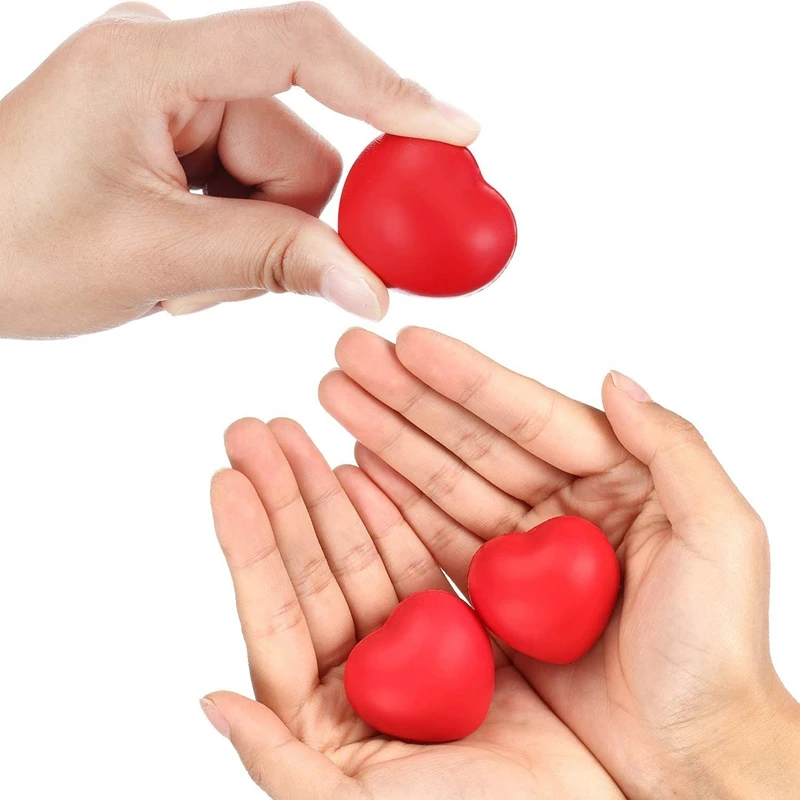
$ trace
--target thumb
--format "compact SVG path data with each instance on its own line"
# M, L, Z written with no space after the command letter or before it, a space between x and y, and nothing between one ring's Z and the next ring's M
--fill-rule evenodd
M683 418L653 402L645 390L629 378L617 372L611 372L603 384L603 402L608 419L618 439L629 452L650 469L659 501L675 532L694 552L716 557L725 552L732 553L731 545L737 536L749 543L763 535L763 523L724 470L696 428Z
M327 757L297 740L275 714L265 706L243 696L228 692L217 692L201 699L201 708L216 730L231 741L248 772L257 785L276 800L315 800L322 797L329 798L344 794L345 784L352 781Z
M388 293L384 285L346 246L334 230L316 218L292 207L256 200L223 198L180 193L168 212L162 215L150 237L162 267L152 272L150 280L157 282L148 289L162 300L192 297L238 290L294 293L321 296L350 312L371 320L382 319L388 307Z

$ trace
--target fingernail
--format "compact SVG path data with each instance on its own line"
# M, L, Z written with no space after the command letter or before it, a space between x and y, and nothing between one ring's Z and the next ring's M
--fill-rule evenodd
M651 397L640 385L630 378L612 369L610 373L614 385L635 401L640 403L652 401Z
M200 702L201 707L205 715L214 728L225 738L230 739L231 733L229 725L215 704L207 698L203 698Z
M448 121L471 135L476 136L481 131L481 125L475 119L464 111L443 101L437 99L433 102L436 108Z
M339 267L331 267L323 277L321 292L324 298L347 311L367 319L377 321L383 316L377 296L364 278Z
M207 301L205 302L197 302L177 303L173 302L168 305L162 307L173 316L179 316L191 314L202 311L220 304L218 301Z

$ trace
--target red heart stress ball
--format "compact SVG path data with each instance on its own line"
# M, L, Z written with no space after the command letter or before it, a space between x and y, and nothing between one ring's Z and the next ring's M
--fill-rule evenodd
M385 134L371 143L353 164L344 185L339 206L339 234L348 247L388 286L421 295L450 296L467 294L486 286L502 272L512 256L517 240L516 222L510 208L501 195L485 182L475 159L467 148L428 140L408 138Z
M356 713L375 729L401 739L424 742L443 742L461 738L476 730L486 718L494 687L494 660L489 636L474 611L454 594L439 590L416 592L400 603L383 626L363 639L351 652L345 667L345 691Z
M485 626L502 641L527 656L556 664L568 664L584 656L601 636L613 611L620 584L619 564L613 547L596 525L577 517L556 517L529 531L499 536L485 543L476 553L469 568L468 585L474 610L453 594L435 590L419 592L402 601L383 626L356 644L347 661L344 678L346 695L357 714L377 731L402 739L420 742L445 742L473 733L487 716L494 685L494 658Z
M615 551L602 531L587 520L577 517L556 517L527 532L499 536L485 543L474 556L468 573L468 590L476 611L486 626L500 639L518 651L541 661L557 664L569 664L579 659L589 651L604 631L614 607L620 584L619 564Z

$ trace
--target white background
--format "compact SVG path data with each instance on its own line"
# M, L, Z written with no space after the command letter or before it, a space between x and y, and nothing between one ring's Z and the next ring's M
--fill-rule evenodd
M775 666L793 693L800 696L800 650L797 643L798 566L798 357L797 269L800 262L800 7L794 2L511 2L331 0L335 14L397 69L483 121L484 131L473 149L488 179L507 197L518 218L521 242L504 278L475 296L445 302L394 295L389 317L374 329L391 338L406 323L426 324L460 337L509 365L582 399L597 404L602 377L611 366L636 377L656 399L695 421L768 524L773 552L772 635ZM207 500L209 476L224 463L222 430L239 415L292 415L304 424L333 463L351 459L351 441L316 404L316 383L333 364L333 342L355 320L320 301L282 295L179 319L159 315L108 333L65 342L0 342L0 796L21 800L60 797L69 789L86 798L258 798L231 750L203 720L196 699L215 688L250 689L227 572L216 547ZM0 14L0 96L17 84L69 33L105 9L103 3L74 0L68 3L4 2ZM341 149L347 166L374 134L364 125L340 118L293 91L288 101ZM236 7L230 0L170 0L161 7L173 17L193 16ZM335 223L335 203L324 218Z

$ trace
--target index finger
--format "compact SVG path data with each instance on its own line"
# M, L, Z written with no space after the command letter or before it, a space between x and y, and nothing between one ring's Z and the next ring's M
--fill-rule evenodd
M197 101L223 101L275 95L298 85L332 110L363 121L385 132L413 137L434 139L459 145L471 144L479 132L479 125L465 113L437 100L415 83L401 77L338 22L329 11L317 3L302 2L288 5L228 13L165 24L162 39L164 50L160 55L160 70L167 64L183 95Z

